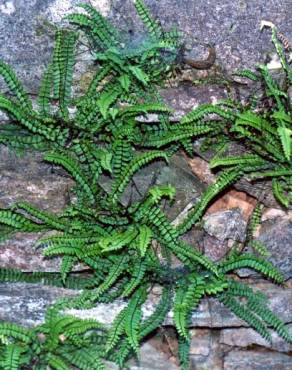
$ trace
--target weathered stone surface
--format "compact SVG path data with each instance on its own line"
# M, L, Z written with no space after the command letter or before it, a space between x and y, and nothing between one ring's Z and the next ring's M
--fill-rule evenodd
M207 233L212 236L216 237L218 240L223 241L229 239L242 242L245 240L246 224L239 209L234 209L226 211L213 213L204 217L204 228Z
M261 231L258 240L259 240L266 245L267 249L271 254L270 261L278 267L280 271L284 274L286 278L292 277L292 250L291 246L292 234L292 219L280 219L272 220L262 225Z
M213 298L208 299L203 299L199 306L193 313L191 317L191 327L223 328L234 327L248 326L245 322L236 317L233 313L217 300ZM291 284L286 287L279 287L266 282L253 285L255 289L259 289L265 293L269 299L269 307L286 323L292 323L292 313L290 303L292 299L292 289ZM95 308L87 310L69 310L70 313L82 318L88 317L96 319L106 324L110 324L114 319L115 315L125 306L125 301L121 300L109 305L101 304ZM147 300L143 307L143 317L148 318L154 310L158 298L152 295L150 299ZM173 312L170 312L166 318L164 325L173 325Z
M0 320L14 322L26 326L34 326L43 322L44 320L44 314L46 310L57 298L76 295L76 291L60 288L50 287L36 284L14 283L0 283Z
M162 161L155 162L142 168L134 176L132 181L125 190L121 199L121 201L125 206L132 202L140 200L147 192L151 186L171 184L176 190L176 194L175 201L171 206L167 205L164 209L172 221L188 204L197 202L205 187L202 181L195 175L190 170L186 161L185 158L179 155L175 155L170 159L168 164ZM100 182L101 184L106 191L111 191L111 183L108 177L102 176Z
M187 34L187 40L192 48L190 55L197 59L200 57L199 53L201 49L196 41L216 44L217 62L229 71L239 68L253 67L258 62L263 62L266 52L272 49L268 32L261 33L259 29L261 19L272 20L288 38L292 38L292 31L289 27L289 16L292 10L292 3L288 0L282 0L268 3L262 0L256 2L240 1L231 1L217 2L200 0L196 1L184 0L177 2L169 0L159 1L149 0L145 3L150 7L152 13L159 18L163 26L170 27L175 24ZM141 32L137 27L138 22L130 0L117 0L113 8L113 16L119 24L127 24L127 31L131 30L131 34L133 38Z
M229 329L225 329L220 332L220 343L223 344L234 347L248 347L254 345L258 345L264 347L270 348L277 351L282 352L292 352L292 344L288 343L278 336L275 332L271 332L272 338L272 344L271 344L261 337L257 332L250 328L238 328L234 329L233 328ZM290 335L292 335L292 324L287 325Z
M128 365L130 370L166 370L164 369L173 370L179 370L179 367L166 358L164 354L158 351L150 344L146 342L141 346L139 360L138 362L133 360L129 361ZM111 370L119 370L118 366L112 363L107 362L106 365Z
M222 370L223 366L223 359L221 346L219 342L219 332L214 330L206 329L193 329L191 333L190 358L191 370L200 370L207 369L218 370Z
M224 364L223 369L226 370L291 370L292 364L292 357L288 355L284 354L271 352L245 351L236 351L236 350L228 353L224 359Z
M0 148L0 208L6 208L17 202L23 201L28 202L42 209L54 213L58 213L64 208L68 201L69 191L74 183L70 178L58 175L53 173L51 165L42 162L42 155L35 153L27 153L20 157L1 145ZM59 259L44 259L42 255L42 250L34 247L35 243L44 233L17 233L10 239L1 244L1 255L0 266L10 268L19 268L25 271L59 271Z
M27 201L44 210L48 210L51 212L60 212L68 202L69 191L74 183L69 177L61 176L54 173L53 166L41 160L43 155L35 152L31 153L27 153L21 156L18 156L7 148L0 144L0 156L1 160L0 165L0 208L6 208L16 202L23 201Z

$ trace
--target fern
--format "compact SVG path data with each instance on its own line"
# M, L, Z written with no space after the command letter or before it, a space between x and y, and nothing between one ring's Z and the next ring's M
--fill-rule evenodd
M147 28L151 36L155 38L159 39L162 37L163 31L158 23L152 19L152 18L149 11L142 0L135 0L134 5L135 3L136 10L144 24Z
M30 273L0 268L0 281L39 283L82 290L77 297L61 299L47 310L44 323L31 329L26 329L14 324L0 323L1 350L0 366L9 369L27 368L64 370L69 369L105 369L104 360L112 360L122 367L131 356L138 355L140 342L162 325L168 312L173 309L174 321L179 337L179 355L182 369L187 370L190 339L188 329L190 316L204 296L215 296L265 338L270 340L269 326L289 342L291 339L284 324L267 307L268 301L263 295L232 279L229 273L240 268L250 268L279 283L284 282L281 273L270 263L250 253L240 254L236 247L224 260L215 263L195 248L182 241L180 236L201 220L205 210L218 195L245 174L253 179L272 178L274 195L287 208L291 200L291 116L286 92L282 90L265 67L260 67L258 75L244 70L240 76L263 81L266 95L274 104L267 110L261 100L244 105L230 100L199 106L176 122L171 115L174 111L165 105L158 91L179 61L183 48L180 34L175 30L165 31L153 18L142 0L136 0L135 7L149 34L139 46L127 40L97 11L89 4L80 4L83 14L74 13L68 16L68 20L84 32L95 59L93 76L83 95L74 99L71 95L71 89L78 33L67 30L57 30L52 59L42 80L38 96L38 110L34 110L26 93L11 68L4 63L0 63L0 73L9 88L9 95L0 95L0 108L13 119L13 124L3 125L0 131L0 142L17 149L37 149L45 152L44 160L62 166L76 183L68 207L59 214L52 214L25 202L18 202L9 209L0 210L1 231L3 238L18 231L31 232L49 231L54 233L40 238L36 246L42 246L44 257L62 256L62 261L59 273L34 272ZM223 168L215 183L208 187L183 221L176 227L171 223L163 209L165 201L174 202L175 190L171 185L153 186L140 196L139 201L130 200L126 207L120 200L135 174L144 166L155 160L166 160L181 148L191 155L193 148L193 139L204 136L206 140L202 147L218 150L210 166ZM84 320L61 314L60 310L74 307L87 309L99 302L112 302L122 297L127 305L116 317L109 330L94 320ZM259 241L254 239L254 231L260 220L258 206L249 222L245 246L249 245L262 256L266 251ZM153 286L162 286L161 298L153 313L144 320L142 316L142 308ZM222 157L230 140L240 141L248 149L246 154L234 157ZM286 74L290 73L282 51L273 34L274 41ZM77 263L82 263L86 271L80 274L73 271ZM176 268L172 262L177 258L182 266Z
M10 66L5 63L2 61L0 61L0 75L3 77L11 92L16 95L17 99L19 102L22 108L25 109L29 111L32 109L32 105L29 99L27 94L13 71L10 67Z
M258 317L247 307L241 304L234 298L230 296L226 295L222 297L221 296L221 301L230 309L240 318L245 321L252 327L265 339L269 342L271 343L272 342L271 335L269 332L267 327L263 321Z
M220 263L220 271L223 273L236 269L243 268L251 268L263 274L277 282L282 283L284 279L282 275L272 264L249 253L246 253L238 256L234 256L227 260Z
M78 165L79 164L74 161L74 159L64 155L60 153L50 153L52 154L47 154L44 159L47 161L63 166L73 177L80 186L81 186L85 193L88 197L91 203L94 203L95 199L94 193L93 192L84 175Z

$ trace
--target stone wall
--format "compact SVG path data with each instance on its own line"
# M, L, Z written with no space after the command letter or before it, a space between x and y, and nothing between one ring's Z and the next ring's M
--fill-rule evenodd
M263 19L273 21L288 38L292 40L291 16L292 0L265 1L229 0L223 2L212 0L156 0L144 1L166 27L175 24L187 34L187 41L191 46L190 55L197 59L204 56L205 51L195 40L214 44L217 52L216 68L212 72L228 74L238 68L252 67L258 62L266 62L273 49L267 32L261 33L258 27ZM273 334L273 344L267 343L242 321L238 319L214 299L204 299L192 317L192 340L191 353L192 369L229 370L292 369L292 347ZM12 65L32 96L36 95L42 73L49 60L53 47L54 24L62 24L62 17L73 9L78 0L0 0L0 58ZM72 181L50 165L42 163L39 155L30 153L19 157L4 147L0 147L0 207L6 207L16 201L25 199L42 208L58 213L67 203ZM286 281L282 287L275 286L247 270L240 271L240 276L256 288L264 291L270 299L270 306L287 324L292 332L292 215L270 204L265 210L258 238L265 242L271 255L270 260L278 266L285 275ZM205 218L204 231L193 230L185 237L214 260L222 258L235 240L242 241L245 235L246 221L256 200L245 193L233 190L211 209ZM174 218L199 197L208 182L213 180L204 160L187 161L183 156L174 157L169 166L158 164L147 167L134 179L138 188L146 188L153 176L158 183L171 182L179 191L175 208L169 209L169 217ZM45 308L58 297L77 294L72 291L35 285L10 283L0 285L0 319L14 321L26 325L33 325L42 321ZM27 271L58 271L59 260L45 260L34 244L40 235L18 235L1 245L0 267L15 267ZM224 88L217 85L193 86L187 84L172 87L162 93L167 101L175 109L178 116L202 102L214 101L227 96ZM92 4L119 26L125 34L135 38L143 34L143 29L136 17L132 2L127 0L91 0ZM140 366L132 362L131 369L178 369L174 356L161 348L155 338L143 346ZM108 323L123 306L123 302L118 302L108 307L100 306L93 310L75 313L84 317L93 316ZM91 56L87 52L79 54L77 78L85 78ZM173 339L171 333L172 318L170 312L165 324L169 344ZM154 298L145 305L144 315L148 315L154 307ZM208 73L202 72L198 77L204 77Z

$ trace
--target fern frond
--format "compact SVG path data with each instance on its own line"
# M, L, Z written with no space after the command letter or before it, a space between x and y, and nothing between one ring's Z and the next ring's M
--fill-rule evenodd
M272 188L274 196L278 201L281 204L287 208L288 208L289 204L289 199L287 195L286 197L285 191L280 181L275 178L273 178L272 183Z
M25 202L18 202L13 205L12 209L15 210L24 210L29 216L33 216L35 218L39 221L56 230L61 230L63 231L69 228L69 225L58 219L58 216L49 213L38 209L30 204Z
M174 322L177 330L180 336L182 336L185 340L189 340L189 334L187 330L188 321L188 317L192 309L196 308L200 301L204 293L204 289L203 280L195 275L188 277L187 284L187 289L185 286L181 287L177 290L174 302Z
M141 257L144 257L146 253L147 249L151 242L152 236L153 234L150 228L145 225L138 226L139 232L137 239L136 238L137 243L137 247L140 253Z
M215 168L221 166L230 166L243 165L241 166L248 165L255 165L259 164L259 165L264 163L263 158L262 160L259 156L252 154L248 155L246 155L233 157L221 158L217 158L217 157L211 160L210 164L210 168Z
M53 65L49 64L45 73L42 79L39 90L38 95L37 103L38 103L40 114L48 115L50 113L49 110L49 104L52 97L51 96L51 90L53 83Z
M22 85L16 76L14 72L10 67L10 66L2 61L0 61L0 76L2 76L3 77L11 92L16 95L21 107L30 111L32 110L32 104L27 94Z
M72 32L63 32L62 37L62 41L60 54L58 57L58 66L60 74L59 93L59 99L60 109L64 117L68 119L68 105L70 101L71 93L71 88L73 72L74 63L75 63L74 57L75 45L77 38L76 33Z
M128 304L125 319L125 334L128 336L130 345L137 354L139 345L139 331L141 318L142 314L141 307L142 304L145 300L145 292L141 289L135 293Z
M178 352L181 369L182 370L189 370L190 368L189 358L190 348L191 341L180 336L179 338L178 345Z
M288 342L292 342L292 337L289 333L285 325L267 306L262 304L262 302L259 302L252 297L254 296L250 296L248 300L247 305L248 308L252 311L256 313L262 320L266 322L266 324L272 327L284 340Z
M158 39L158 40L162 38L163 32L162 28L161 27L152 17L150 13L143 0L135 0L134 4L138 14L140 18L146 27L152 37Z
M65 350L62 354L68 361L78 368L84 370L106 370L106 368L99 355L94 350L90 350L86 348L81 348L83 349L75 349L74 351L70 352L65 352Z
M118 342L125 329L125 320L127 308L126 306L116 317L108 333L106 347L106 352L108 352L114 348Z
M44 158L45 161L51 162L55 164L60 165L66 169L69 173L81 187L84 191L91 203L95 203L95 196L89 184L88 183L86 178L77 162L71 157L67 155L59 153L48 153Z
M251 268L274 280L278 283L282 283L284 279L283 276L271 263L253 255L248 253L236 256L219 263L221 273L225 273L236 269L243 268Z
M0 335L14 339L17 339L25 343L30 343L33 339L31 332L27 329L16 324L3 322L1 323L0 324Z
M234 182L240 177L241 173L241 167L239 166L231 170L223 172L218 178L216 182L208 187L197 204L195 205L194 209L190 212L186 218L177 228L179 235L183 234L191 228L199 219L202 215L205 209L216 196L223 190L228 186Z
M59 370L70 370L70 369L68 365L63 359L58 356L53 355L55 354L50 353L48 357L48 364L52 369Z
M111 193L112 201L117 201L119 197L123 192L134 174L138 170L143 166L154 160L159 158L164 159L167 163L168 159L168 155L161 151L152 151L147 153L139 155L130 162L125 168L123 172L115 182Z
M42 225L38 225L37 223L34 223L23 216L19 214L17 214L9 210L0 210L0 223L10 226L18 230L23 231L29 232L40 231L43 229Z
M15 344L9 344L5 346L3 362L3 370L19 370L21 365L20 362L22 353L24 350L24 348Z
M132 294L135 289L140 285L145 275L147 266L146 262L143 259L135 264L131 272L131 279L126 285L122 294L123 297L126 297Z
M225 294L220 298L221 302L225 305L240 318L245 321L252 327L265 339L269 342L271 343L272 342L271 335L269 332L267 327L263 321L253 313L250 309L245 306L241 304L234 298Z
M250 217L247 228L247 236L249 240L253 238L254 234L255 231L260 224L261 220L262 213L263 209L263 205L260 203L258 203L253 210L252 214Z
M223 109L218 106L210 104L203 104L196 108L189 113L184 116L183 117L180 122L181 124L185 124L197 121L211 114L215 114L219 116L228 120L233 120L235 116L233 112L229 110Z

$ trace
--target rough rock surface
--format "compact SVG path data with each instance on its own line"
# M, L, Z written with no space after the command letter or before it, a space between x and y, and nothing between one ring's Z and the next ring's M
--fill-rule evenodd
M285 354L269 352L262 352L253 350L251 351L240 351L230 351L224 359L223 370L290 370L292 365L291 356Z
M187 34L187 42L191 48L189 55L197 59L205 56L206 50L199 42L209 42L215 44L217 55L216 65L211 71L198 73L196 77L213 76L223 76L232 72L236 69L253 67L257 62L264 62L273 50L269 32L259 32L260 21L264 19L274 22L291 42L292 38L291 18L292 0L264 1L230 0L222 2L211 0L160 0L144 0L155 16L159 18L163 26L169 27L175 24ZM194 370L210 369L215 370L288 370L292 368L291 346L274 335L271 346L214 299L205 299L192 317L193 337L191 347L191 363ZM64 15L71 11L78 0L0 0L0 58L11 64L30 93L36 95L42 74L51 57L54 35L54 23L60 23ZM46 209L57 212L65 206L71 181L60 174L51 172L52 167L39 162L39 157L28 155L18 159L1 146L0 157L0 207L6 207L12 203L24 199ZM270 220L260 230L260 240L265 242L271 255L270 259L283 271L287 280L285 287L259 282L255 276L255 287L264 290L270 299L271 308L291 327L292 319L292 290L291 219L281 213L279 218ZM36 285L10 284L0 284L0 319L13 321L26 325L33 325L42 321L45 307L60 296L76 294L72 291ZM179 159L169 167L147 168L136 181L136 186L144 191L149 184L149 174L154 174L158 183L179 179L173 184L178 187L177 198L179 207L168 210L171 220L190 202L196 200L205 185L189 172ZM55 271L59 262L43 261L40 250L30 249L38 236L19 236L1 246L1 267L19 267L27 271L36 270ZM176 118L201 103L215 101L226 97L225 89L215 84L193 86L187 82L178 86L174 86L163 92L166 101L176 109ZM131 0L91 0L92 4L119 26L123 26L125 34L134 39L143 34L143 27L137 19ZM238 229L242 239L244 220L238 220L239 224L230 230L228 224L214 234L212 226L207 229L216 236L205 235L192 231L187 237L193 242L201 242L206 253L217 259L228 251L225 229L232 233ZM131 370L142 369L147 370L178 369L175 365L167 360L147 344L142 349L141 363L131 365ZM77 69L81 82L86 80L90 55L83 53L78 56ZM250 184L241 184L239 190L251 192ZM145 314L152 312L154 303L150 302L145 309ZM255 187L252 196L261 195L263 189ZM79 314L97 317L97 311ZM166 322L167 326L172 324L171 313ZM117 303L113 315L123 306ZM276 206L272 199L269 205ZM100 307L99 313L106 310ZM111 311L107 308L108 317Z

